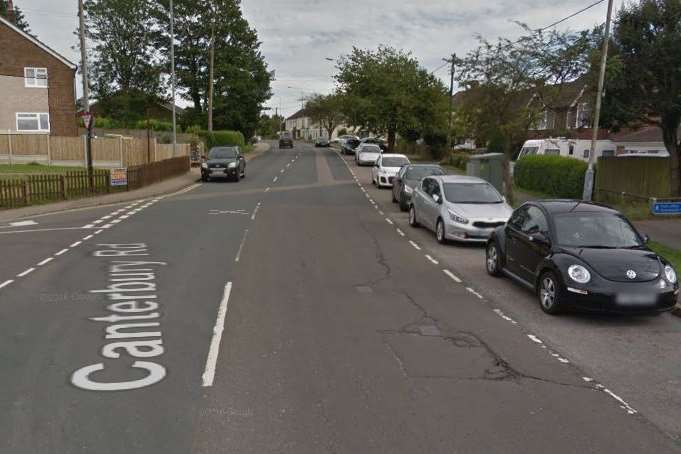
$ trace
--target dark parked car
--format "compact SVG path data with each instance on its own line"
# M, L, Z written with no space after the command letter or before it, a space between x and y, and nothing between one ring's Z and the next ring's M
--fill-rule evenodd
M345 154L355 155L355 150L360 144L360 140L352 138L348 138L343 142L342 147L342 153Z
M409 210L409 205L414 188L418 185L423 178L436 175L445 175L444 171L439 165L431 164L412 164L402 167L393 181L392 193L393 191L393 203L399 203L401 211L405 212Z
M293 139L291 133L287 131L280 133L279 144L279 148L293 148L294 146Z
M315 140L315 147L330 147L330 141L325 138L321 137Z
M646 247L647 238L640 235L625 217L618 212L605 206L573 200L548 200L528 203L515 210L507 225L496 229L487 245L486 266L488 273L494 276L506 275L536 292L543 312L554 314L569 306L594 311L654 313L672 310L680 293L676 272L670 263Z
M207 160L201 164L201 171L202 181L208 181L214 178L227 178L238 182L240 179L245 177L246 162L238 147L215 147L209 151Z
M387 145L383 139L375 137L369 137L371 138L367 138L361 139L360 143L363 144L374 144L379 146L384 152L388 150L388 149Z

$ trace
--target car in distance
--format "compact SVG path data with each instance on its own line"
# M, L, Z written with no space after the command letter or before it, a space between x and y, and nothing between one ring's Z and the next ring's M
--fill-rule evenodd
M206 161L201 164L201 175L202 181L209 181L214 178L226 178L238 182L240 179L245 177L246 162L238 146L231 147L215 147L210 150Z
M381 154L372 168L372 181L375 186L379 188L388 187L392 187L394 179L402 167L411 163L405 155L397 154Z
M355 137L345 138L341 146L342 153L345 154L351 154L349 155L355 154L355 150L360 144L360 143L359 139L353 138Z
M461 242L471 242L486 243L497 227L505 225L513 210L494 187L486 181L477 177L454 175L425 177L413 191L409 212L409 224L414 227L421 225L435 232L438 243L446 243L449 239Z
M293 142L292 134L288 131L284 131L280 133L279 142L279 148L293 148L294 145Z
M388 150L388 148L383 139L376 137L366 137L368 138L361 139L360 142L362 144L372 144L379 145L379 146L384 152Z
M402 167L393 181L392 197L394 203L398 203L401 211L405 212L409 210L409 206L414 189L420 182L424 178L429 176L444 175L446 173L439 165L433 164L410 164Z
M547 200L524 204L513 213L507 225L496 230L487 244L486 271L493 276L507 275L537 293L542 311L555 315L568 306L599 312L643 312L656 313L671 310L675 305L680 290L676 272L670 263L646 247L647 237L641 236L626 218L617 211L601 205L574 200Z
M371 165L373 166L381 155L382 151L378 145L370 144L364 144L357 147L355 151L355 161L358 166Z
M321 138L317 138L315 142L315 147L330 147L330 142L326 138L320 137Z

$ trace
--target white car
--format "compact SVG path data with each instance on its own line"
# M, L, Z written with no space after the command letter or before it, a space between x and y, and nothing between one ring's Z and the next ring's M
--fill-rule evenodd
M377 160L372 170L372 181L378 188L387 187L392 187L394 179L403 166L410 164L409 160L405 155L397 154L382 154Z
M358 166L367 165L374 165L378 158L381 156L382 152L381 148L377 145L373 144L363 144L358 146L355 150L355 160Z

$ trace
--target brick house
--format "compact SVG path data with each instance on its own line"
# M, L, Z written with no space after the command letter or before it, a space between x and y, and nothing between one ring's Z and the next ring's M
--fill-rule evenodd
M59 54L34 37L22 31L4 18L0 16L0 94L0 132L49 134L57 136L78 136L78 129L76 119L75 84L76 65Z

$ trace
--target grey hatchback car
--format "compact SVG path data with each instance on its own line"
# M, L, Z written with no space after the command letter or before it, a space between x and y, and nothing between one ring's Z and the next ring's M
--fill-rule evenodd
M423 226L435 232L438 243L445 243L450 240L485 243L497 227L504 225L510 217L513 210L495 188L486 181L476 177L452 175L425 177L413 191L409 214L409 222L412 227Z

